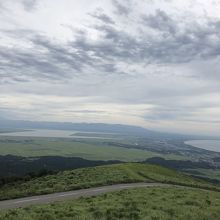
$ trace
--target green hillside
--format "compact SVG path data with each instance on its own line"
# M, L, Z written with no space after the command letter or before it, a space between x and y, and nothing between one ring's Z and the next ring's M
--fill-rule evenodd
M215 187L215 186L203 181L195 179L172 170L164 168L154 165L149 165L137 163L125 163L123 164L110 165L104 166L100 166L89 168L77 169L70 171L59 172L58 174L50 175L38 178L33 179L29 181L23 182L16 182L2 186L0 189L0 199L2 200L11 198L15 198L28 196L35 195L66 191L83 188L88 188L98 186L114 184L119 183L142 182L159 182L176 184L181 185L205 188L219 190L220 188Z
M210 220L220 220L220 193L198 190L200 189L168 188L155 187L153 188L130 189L117 192L104 194L96 197L76 199L64 202L60 202L44 205L31 206L23 209L17 209L0 213L0 220L74 220L93 220L97 219L102 220L116 220L121 219L126 220L130 219L135 220Z

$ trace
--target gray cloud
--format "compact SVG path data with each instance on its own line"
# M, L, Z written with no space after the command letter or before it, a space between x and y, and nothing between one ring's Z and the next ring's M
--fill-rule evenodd
M155 13L156 14L147 15L143 15L142 20L143 18L143 24L148 26L158 31L166 32L171 35L171 36L176 34L178 26L177 27L178 23L175 22L170 16L160 9L157 9Z
M95 46L93 44L87 43L85 37L83 42L81 42L87 50L93 51L96 56L107 59L112 59L116 57L125 61L129 61L147 63L183 63L198 59L203 60L218 56L220 51L219 44L220 35L219 26L219 21L208 20L203 24L193 22L189 23L186 23L186 27L182 28L178 21L175 20L163 11L157 10L154 15L144 16L143 19L142 27L143 32L136 33L137 35L133 36L129 33L123 30L118 29L117 26L110 26L107 22L104 24L94 26L94 28L100 32L103 37L101 43L97 42ZM150 28L157 32L157 36L155 37L148 33L149 28Z
M3 4L3 3L0 2L0 11L4 11L5 9L5 8Z
M115 23L111 17L107 15L103 12L101 11L103 10L99 10L95 11L96 12L90 14L91 16L105 23L111 24L115 24Z
M124 1L126 0L124 0L119 2L118 0L112 0L112 2L115 8L115 13L119 15L125 15L127 16L131 11L131 1L129 0Z
M134 36L125 30L119 29L116 23L114 24L113 19L105 14L97 12L91 15L103 22L100 24L89 25L93 30L97 31L102 38L94 42L90 40L90 36L83 31L79 31L74 40L64 45L59 45L54 43L49 39L29 30L16 30L15 33L5 31L5 33L18 37L32 44L32 49L16 48L6 49L2 47L0 52L1 60L1 79L7 74L7 78L11 77L16 80L25 75L32 77L50 79L62 79L82 74L88 70L104 73L120 74L125 72L122 66L121 68L119 63L126 65L140 65L144 66L150 64L169 64L188 63L194 61L210 59L219 55L220 48L219 43L220 36L219 25L220 21L207 20L205 24L194 23L187 23L186 28L181 28L179 23L164 11L158 10L154 14L146 16L140 15L142 21L141 32L137 32ZM153 37L149 32L149 28L157 32L157 37ZM129 70L125 73L130 74Z
M22 4L23 4L25 10L30 11L31 11L36 8L39 1L40 0L22 0Z
M163 11L157 10L154 15L144 16L143 19L143 23L147 26L158 32L159 38L152 44L154 47L153 54L156 55L157 50L161 55L158 54L158 58L163 60L166 62L189 62L196 59L205 59L213 57L219 55L219 40L220 34L218 26L219 21L206 20L205 24L201 24L194 22L190 21L185 23L185 27L181 27L183 26L180 22L176 21Z
M73 113L88 114L97 114L108 113L106 111L102 111L88 110L65 110L65 112L69 113Z
M73 49L69 46L65 46L56 44L51 42L46 38L42 36L38 35L32 35L27 39L25 39L26 43L32 44L32 49L16 48L10 48L12 49L1 47L0 50L1 63L0 74L1 78L11 78L17 81L22 79L22 77L27 77L27 79L32 79L36 78L38 79L61 80L67 77L73 76L78 74L82 72L82 69L85 64L90 62L90 57L86 53L82 52L80 54L74 53ZM23 30L16 32L22 35Z
M31 109L36 109L46 117L51 108L55 117L56 113L64 112L70 116L84 114L92 117L109 114L116 109L121 118L126 115L137 117L145 122L181 121L190 122L211 122L220 120L219 118L217 101L220 93L219 82L220 30L220 19L207 16L202 19L193 14L188 13L186 17L181 8L179 15L164 7L159 7L155 10L143 10L136 5L135 1L122 1L112 0L113 12L106 8L100 8L85 12L80 21L65 23L55 19L52 27L47 26L52 35L34 28L30 30L24 26L5 28L0 30L0 90L2 94L10 94L14 97L13 93L37 95L41 96L46 95L60 97L60 100L70 98L64 102L69 108L62 108L54 101L48 105L39 101L31 104ZM40 13L33 10L37 5L39 1L23 1L29 16ZM74 102L71 104L71 98L89 97L87 100L76 104L82 108L74 108ZM123 106L127 106L128 112L121 115ZM60 32L64 31L68 36L67 40L61 36ZM68 27L67 33L59 27ZM55 31L57 27L59 30L56 37ZM87 110L84 104L89 102ZM41 22L35 21L38 27ZM20 114L26 111L21 109ZM24 101L28 103L31 99ZM105 108L100 110L99 106ZM212 102L206 99L213 99Z

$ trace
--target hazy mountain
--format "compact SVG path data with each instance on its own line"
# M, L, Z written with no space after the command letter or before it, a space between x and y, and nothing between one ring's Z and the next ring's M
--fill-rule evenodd
M85 132L102 132L115 133L131 135L135 135L142 136L148 138L153 138L157 137L170 138L170 137L174 138L195 137L195 136L165 133L153 131L147 129L142 127L130 125L115 124L95 123L82 123L60 122L44 122L32 121L12 120L0 120L0 129L45 129L66 130L73 130Z

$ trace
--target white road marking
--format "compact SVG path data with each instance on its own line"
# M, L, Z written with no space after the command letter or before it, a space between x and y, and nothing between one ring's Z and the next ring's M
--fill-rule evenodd
M13 203L15 204L28 202L33 201L39 200L39 198L34 198L36 199L30 199L22 200L14 202Z

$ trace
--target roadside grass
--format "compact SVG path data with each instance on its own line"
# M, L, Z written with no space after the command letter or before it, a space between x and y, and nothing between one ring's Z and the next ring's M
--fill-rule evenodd
M93 220L97 219L102 220L116 220L120 219L125 220L131 219L132 220L220 220L220 193L213 192L196 189L176 188L175 187L169 188L155 187L153 188L148 188L132 189L116 192L104 194L96 197L82 198L74 200L43 205L36 205L21 209L17 209L6 211L0 213L0 220L73 220Z
M135 163L125 163L123 164L118 164L77 169L70 171L66 171L55 174L32 179L30 181L22 182L16 182L7 184L0 187L0 200L30 196L34 195L47 194L51 193L56 192L68 191L77 189L88 188L98 186L108 185L120 183L143 182L157 182L168 183L186 186L189 186L220 191L220 187L213 185L201 180L198 180L169 169L154 165Z

